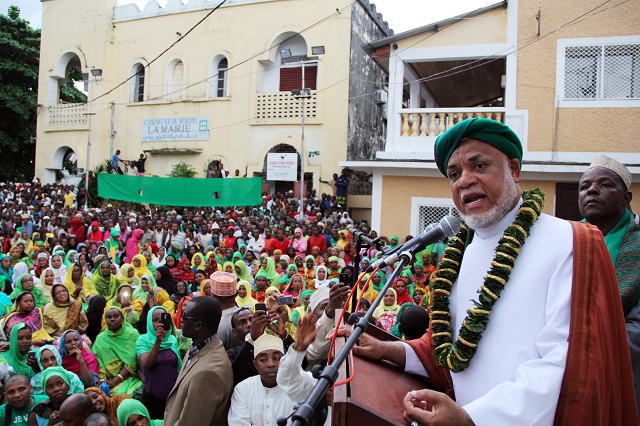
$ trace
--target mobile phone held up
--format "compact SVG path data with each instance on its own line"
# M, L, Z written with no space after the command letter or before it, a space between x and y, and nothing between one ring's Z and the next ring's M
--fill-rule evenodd
M29 351L27 355L28 360L32 360L35 361L36 359L36 352L34 351Z
M281 296L280 298L279 296L278 303L280 305L291 305L294 303L294 299L293 296Z
M170 314L166 312L162 312L161 315L160 322L162 326L165 331L170 331L172 326L172 321L171 316Z
M262 311L266 312L267 311L266 304L264 303L256 303L255 306L255 310L258 311Z
M352 283L351 282L349 274L347 273L342 272L339 276L339 282L342 283L347 284L345 285L351 286Z

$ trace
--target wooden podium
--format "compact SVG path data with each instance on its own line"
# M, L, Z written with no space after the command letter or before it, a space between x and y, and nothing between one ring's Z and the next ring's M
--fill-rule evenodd
M346 380L355 367L355 378L349 383L333 389L333 402L332 425L337 426L365 425L369 426L404 425L402 400L409 391L417 389L434 389L430 382L424 378L406 373L400 368L390 363L362 358L353 355L353 366L349 359L340 368L338 381ZM370 324L367 333L381 340L398 340L397 338ZM335 350L332 356L338 353L347 339L341 337L336 339Z

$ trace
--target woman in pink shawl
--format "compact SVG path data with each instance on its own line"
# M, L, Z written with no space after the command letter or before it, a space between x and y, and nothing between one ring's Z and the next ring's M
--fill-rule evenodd
M96 386L100 379L100 374L98 361L94 354L84 347L83 341L77 331L73 330L68 330L63 333L59 342L59 351L62 357L62 367L69 371L74 373L79 376L85 387Z
M126 263L132 263L134 256L140 253L140 247L139 245L143 232L140 228L133 230L131 238L127 241L126 246Z
M303 236L301 228L296 228L294 232L294 237L291 242L290 247L294 248L296 256L301 256L304 258L306 255L308 243L305 237Z

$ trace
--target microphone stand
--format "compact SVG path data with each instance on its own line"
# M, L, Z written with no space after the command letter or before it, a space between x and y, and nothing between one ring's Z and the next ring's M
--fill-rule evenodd
M339 373L339 369L345 361L361 335L365 332L376 308L382 301L386 293L403 269L413 258L413 254L409 251L405 251L400 254L398 267L393 272L365 315L361 317L354 327L350 336L343 347L330 364L325 367L319 372L318 381L313 390L306 400L298 405L291 417L293 425L300 426L308 425L313 418L315 408L324 397L327 391L337 380ZM339 328L339 323L335 325Z
M352 282L348 283L352 289L354 284L357 285L359 284L358 280L360 269L361 255L361 251L363 247L370 247L374 246L378 250L382 251L384 248L383 244L379 237L372 240L370 236L363 233L359 233L358 235L354 234L354 238L356 239L356 254L354 257L354 277L352 277ZM357 304L357 298L353 297L351 301L352 303L352 312L354 312Z

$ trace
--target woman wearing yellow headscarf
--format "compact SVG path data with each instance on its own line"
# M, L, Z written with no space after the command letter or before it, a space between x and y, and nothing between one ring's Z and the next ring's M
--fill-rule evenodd
M121 283L118 288L116 293L113 298L106 303L105 312L111 307L115 307L121 309L124 313L126 322L134 326L139 322L141 312L142 313L145 302L138 299L134 296L134 291L130 284L126 283ZM103 331L106 326L106 324L103 317L102 326Z
M397 303L397 294L395 290L391 288L389 288L383 299L383 303L376 308L372 316L376 319L376 325L388 332L392 329L396 322L397 316L400 310L400 307Z
M124 263L120 268L120 273L117 277L117 281L120 283L125 283L137 289L140 285L140 278L135 275L135 271L133 265L128 263Z
M67 288L72 297L86 303L91 296L98 294L93 284L86 276L83 272L82 267L78 264L74 264L69 267L63 283Z
M191 265L192 271L194 274L197 270L201 270L204 271L205 269L205 259L203 254L199 252L196 252L193 256L191 260Z
M134 275L138 278L142 278L145 274L154 275L150 270L147 265L147 260L142 254L138 254L133 257L132 262L133 269L134 271Z
M222 269L223 272L226 272L231 273L235 275L235 266L232 261L227 261L225 262L224 263Z
M349 243L348 236L348 231L344 229L338 232L340 237L341 238L337 241L336 242L336 247L340 249L340 250L344 250L345 246Z
M371 281L367 287L366 291L364 291L363 298L368 300L369 302L373 302L379 293L373 288L373 282ZM356 298L359 299L362 292L362 290L369 279L371 274L360 273L360 278L358 282L358 288L356 294Z
M243 260L239 260L235 262L235 271L236 275L238 278L238 280L242 280L251 281L252 277L245 262Z
M246 280L240 280L237 284L237 288L238 292L235 298L236 305L239 307L249 306L253 311L255 307L255 304L259 302L251 296L251 284Z

